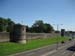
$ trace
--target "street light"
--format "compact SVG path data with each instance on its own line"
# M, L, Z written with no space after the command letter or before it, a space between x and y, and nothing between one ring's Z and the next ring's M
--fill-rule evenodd
M59 25L64 25L62 24L54 24L52 25L56 25L57 31L58 34L59 32ZM58 45L59 44L58 40L59 42L58 35L57 33L57 43L56 50L58 50L58 46L59 47Z

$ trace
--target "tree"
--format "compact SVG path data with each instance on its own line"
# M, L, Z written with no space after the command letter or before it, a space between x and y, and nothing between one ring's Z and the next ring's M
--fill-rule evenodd
M7 31L8 31L8 32L12 30L13 26L12 25L16 24L9 18L4 18L0 17L0 32Z
M42 20L39 20L37 21L33 24L31 28L31 32L37 32L38 33L39 31L39 33L44 31L43 30L44 24Z
M0 29L1 33L2 31L6 31L7 20L4 18L0 17Z
M44 25L44 31L45 33L49 33L55 30L53 28L50 24L46 23Z
M9 32L13 31L13 28L15 24L9 17L7 20L7 32Z
M50 24L46 23L45 23L41 20L39 20L37 21L33 24L31 28L31 32L44 33L49 33L53 31L53 28Z
M30 32L30 27L28 26L26 26L26 32Z

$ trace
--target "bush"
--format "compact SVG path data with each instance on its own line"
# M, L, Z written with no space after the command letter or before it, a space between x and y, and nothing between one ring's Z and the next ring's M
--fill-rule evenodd
M60 42L63 44L66 42L62 41Z
M69 39L70 42L72 39Z

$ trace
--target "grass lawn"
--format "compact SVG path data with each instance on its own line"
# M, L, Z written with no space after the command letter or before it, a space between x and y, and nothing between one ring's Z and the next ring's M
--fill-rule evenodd
M53 44L57 42L57 39L60 43L63 39L65 41L69 39L65 37L58 37L58 40L57 38L53 38L43 39L32 40L27 42L27 44L22 44L16 43L6 42L0 43L0 56L6 56L10 54L14 54L15 53L29 50L37 48L44 46Z

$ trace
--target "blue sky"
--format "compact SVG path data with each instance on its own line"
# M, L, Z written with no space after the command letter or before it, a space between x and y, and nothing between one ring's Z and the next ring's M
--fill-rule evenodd
M74 30L75 32L75 1L73 0L0 0L0 17L9 18L10 18L17 23L19 23L31 26L36 20L42 20L46 23L51 23L49 24L53 25L53 26L56 30L56 25L59 24L59 29L64 28L67 30ZM61 25L62 24L64 25Z

